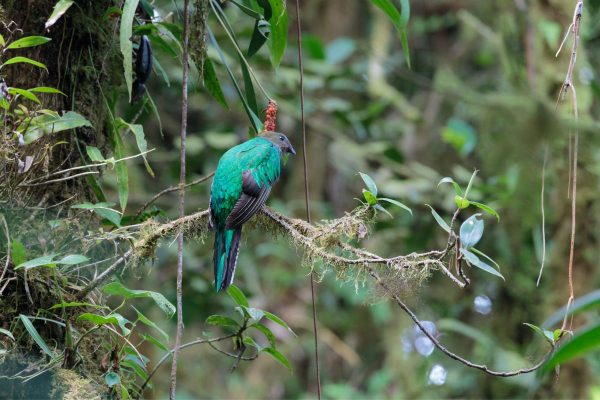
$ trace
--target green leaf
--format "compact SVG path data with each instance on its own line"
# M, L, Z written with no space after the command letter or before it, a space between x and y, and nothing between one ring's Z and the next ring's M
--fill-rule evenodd
M153 336L145 333L146 334L141 334L140 336L142 339L151 343L161 350L168 352L169 350L167 346L159 340Z
M453 178L449 177L444 177L444 178L440 180L437 186L439 187L442 183L450 183L453 185L456 195L461 196L463 195L462 189L460 187L458 183L453 180Z
M125 161L121 161L116 163L115 167L117 179L117 186L121 211L125 213L129 192L128 166ZM124 144L121 136L117 129L111 129L114 152L116 158L121 159L125 157L125 153Z
M112 223L119 228L121 221L121 215L118 211L114 210L110 207L114 206L114 203L104 202L94 204L86 202L86 203L77 204L70 207L72 208L85 209L91 210L100 217L106 219Z
M285 321L276 315L267 311L263 310L264 316L264 317L277 324L285 328L286 329L295 336L297 336L295 333L288 325Z
M458 208L461 209L465 209L469 207L471 203L469 200L464 197L457 195L455 197L455 202Z
M57 309L61 308L80 307L91 307L97 309L107 309L110 307L83 302L61 302L50 307L49 310Z
M54 94L60 94L64 96L66 96L66 94L59 90L55 88L49 87L33 87L35 88L27 89L31 92L41 93Z
M43 69L47 69L46 68L45 64L42 63L34 60L27 57L19 56L17 56L9 59L2 64L1 63L0 68L5 67L3 66L20 63L26 63Z
M49 28L56 23L61 16L69 9L74 2L74 0L59 0L55 5L52 12L50 16L45 24L45 29Z
M4 47L6 44L4 37L0 34L0 46Z
M44 44L52 40L46 37L40 36L27 36L29 37L24 37L13 42L6 47L6 49L17 49L38 46Z
M106 316L90 313L83 313L77 318L77 322L84 321L88 321L94 324L99 326L108 324L112 324L120 327L124 335L128 335L132 332L127 326L127 324L131 324L131 322L118 313L113 313Z
M243 12L249 16L255 19L259 19L263 17L262 16L261 14L246 6L234 0L230 0L230 4L231 3L235 5Z
M98 148L93 146L86 146L86 152L91 161L94 162L100 163L105 162L105 159Z
M109 295L117 295L125 297L126 299L133 298L150 298L170 317L174 314L176 310L174 305L165 298L165 296L157 292L146 290L138 290L128 289L119 282L111 282L102 288L103 292Z
M252 337L246 336L243 340L244 344L256 348L256 349L259 353L262 349L263 351L263 347L257 343L255 341Z
M259 51L266 42L268 37L270 34L270 26L269 22L263 19L260 19L255 22L255 26L252 34L248 49L246 54L249 59L251 57Z
M542 337L548 342L549 342L551 346L554 346L555 342L553 335L553 333L547 330L545 330L533 324L527 323L522 323L532 329L534 331Z
M139 150L142 154L142 156L147 172L153 177L155 176L147 160L146 154L148 150L147 142L145 136L143 125L137 124L130 124L120 118L115 121L118 126L125 127L134 134L137 146Z
M276 343L276 339L274 334L273 333L269 328L264 325L260 323L256 323L251 326L252 328L256 329L262 333L264 334L264 335L267 339L272 347L275 347Z
M389 216L389 217L393 219L393 215L382 206L379 204L375 204L373 207L377 210L384 213Z
M132 67L132 57L133 45L130 39L132 36L133 21L135 16L135 11L140 0L125 0L123 7L123 11L120 22L120 29L119 36L120 48L123 58L124 75L129 96L129 101L131 101L133 76Z
M410 12L410 5L409 0L401 0L401 6L402 12L399 11L391 0L371 0L372 4L379 8L385 13L396 28L400 36L403 53L409 68L410 68L410 56L407 37L406 28L409 20Z
M373 196L377 197L378 191L377 187L373 179L368 175L361 172L359 172L359 173L367 188L373 195Z
M31 143L46 134L50 134L60 132L66 130L73 129L85 126L88 127L92 127L92 124L88 120L78 113L72 111L68 111L64 115L60 116L57 114L45 114L32 118L31 122L24 133L24 140L26 144Z
M232 284L227 290L228 295L235 301L235 303L241 306L245 307L249 307L249 303L246 297L240 289L236 286Z
M165 339L165 340L169 340L169 335L151 320L143 314L136 308L132 306L132 307L137 313L138 320L147 326L148 326L158 331Z
M56 263L53 259L57 254L51 254L44 256L38 257L20 264L15 267L15 270L23 268L27 270L38 267L52 265Z
M110 387L112 387L116 385L121 383L120 377L117 373L113 372L108 372L105 376L105 380L106 384Z
M574 315L586 311L594 309L600 309L600 288L575 299L569 308L569 315ZM566 307L562 307L551 315L542 325L544 328L549 328L560 322L562 322L565 317L565 311Z
M220 104L226 109L229 109L226 99L224 95L213 64L210 58L206 57L204 63L203 75L203 79L204 85L207 90L217 101Z
M481 214L475 214L464 221L460 228L459 234L461 242L461 247L468 249L474 246L478 243L482 236L484 231L484 223L482 219L478 219L481 217Z
M396 200L388 198L382 197L381 197L376 200L380 201L384 201L402 208L408 212L412 215L412 211L409 207L402 203Z
M245 306L241 306L242 307L245 314L247 316L253 321L249 322L250 326L251 325L256 322L257 322L262 319L264 315L264 311L256 308L247 307Z
M86 262L90 261L89 260L89 258L83 255L77 254L71 254L73 255L68 255L64 257L60 260L56 261L56 264L69 265L74 265Z
M564 344L556 351L553 354L544 366L544 371L548 371L553 369L557 365L565 363L597 350L600 349L600 322L597 322L592 325L580 330L574 334L573 338Z
M377 204L377 199L369 190L363 189L362 188L362 192L364 197L368 204L372 206L376 204Z
M11 244L11 259L14 265L19 265L24 263L27 261L26 254L26 249L24 245L19 241L15 239L14 238Z
M268 44L270 51L272 67L278 68L283 58L287 44L288 30L288 14L284 0L268 0L272 10L271 18L268 21L270 25L270 34L268 40Z
M42 104L38 97L29 91L29 90L17 88L9 88L8 91L11 95L20 95L38 104Z
M206 323L217 326L226 327L231 327L237 330L240 326L238 322L232 318L220 315L211 315L206 319Z
M227 62L224 54L218 44L209 26L207 29L209 37L213 46L216 50L219 55L222 62L225 67L242 103L247 114L250 120L253 130L257 133L261 132L263 128L263 123L254 112L249 105L245 97L238 84L232 71Z
M450 233L450 228L449 226L443 219L430 205L426 204L431 210L431 212L434 218L438 224L443 229L447 232Z
M54 353L50 349L42 337L41 337L29 318L21 313L19 316L25 328L36 343L49 357L54 357Z
M499 223L500 220L500 217L498 213L492 208L484 204L473 201L470 201L470 204L475 206L479 208L496 217Z
M441 134L443 141L451 145L457 152L463 156L467 156L469 154L476 148L477 138L475 130L472 126L465 121L454 117L449 119Z
M479 256L483 257L489 261L499 270L501 269L499 264L494 260L490 257L481 251L473 247L472 247L468 250L478 255Z
M0 333L1 333L7 336L14 341L15 341L14 337L12 333L6 329L2 328L0 328Z
M288 359L279 351L276 348L272 347L269 347L262 349L262 352L265 352L270 355L279 362L283 365L284 365L291 373L293 369Z
M469 264L481 269L491 274L499 277L504 280L505 280L501 273L494 268L482 261L473 253L464 248L461 248L460 251L463 255L465 259Z

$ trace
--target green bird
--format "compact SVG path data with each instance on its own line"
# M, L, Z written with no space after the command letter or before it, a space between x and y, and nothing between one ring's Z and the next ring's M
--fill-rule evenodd
M252 217L265 203L273 185L280 177L281 160L287 153L296 154L288 138L283 134L275 132L265 132L253 138L230 149L221 157L212 183L209 210L209 227L215 231L214 252L214 268L216 292L227 289L233 281L239 250L242 229L242 225Z

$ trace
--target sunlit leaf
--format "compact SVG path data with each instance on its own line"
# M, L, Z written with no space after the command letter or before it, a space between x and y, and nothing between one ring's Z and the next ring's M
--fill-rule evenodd
M17 88L9 88L8 91L11 95L20 95L28 99L29 100L33 101L38 104L42 104L38 97L29 91L29 90ZM43 117L43 114L42 116L39 117Z
M362 191L364 197L366 201L369 205L373 205L377 204L377 199L373 194L371 191L364 189Z
M8 59L4 63L0 65L0 68L5 67L3 66L10 65L20 63L26 63L35 66L39 68L46 69L46 65L42 63L34 60L27 57L19 56Z
M50 16L45 24L45 28L47 29L54 25L58 20L71 6L74 2L74 0L59 0L55 5L52 12Z
M50 38L39 36L27 36L29 37L24 37L13 42L6 46L6 49L17 49L38 46L44 44L52 40Z
M27 89L31 92L41 93L56 94L60 94L64 96L66 96L66 94L59 90L55 88L49 87L33 87L35 88Z
M23 268L27 270L38 267L45 266L53 265L57 262L53 261L57 254L51 254L49 255L41 256L25 262L20 264L15 267L15 271L16 270Z

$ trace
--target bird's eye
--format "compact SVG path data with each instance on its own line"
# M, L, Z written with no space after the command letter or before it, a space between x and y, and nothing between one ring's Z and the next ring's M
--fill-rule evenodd
M280 134L279 139L282 141L284 141L284 137L281 135Z

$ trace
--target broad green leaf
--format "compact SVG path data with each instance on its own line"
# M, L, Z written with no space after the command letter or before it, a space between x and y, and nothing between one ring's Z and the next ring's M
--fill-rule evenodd
M207 90L217 101L220 104L226 109L229 109L226 99L224 95L213 64L210 58L206 57L204 63L203 75L203 79L204 85Z
M52 12L50 16L45 24L45 29L49 28L57 22L60 18L71 6L74 2L74 0L59 0L55 5Z
M527 323L522 323L527 326L542 337L548 342L549 342L551 346L554 346L555 342L553 335L553 333L547 330L545 330L533 324Z
M87 209L91 210L100 217L106 219L112 223L119 228L121 221L121 214L117 211L109 207L116 205L113 203L105 202L94 204L85 202L87 203L83 203L71 206L71 208L83 209Z
M0 333L1 333L7 336L14 341L15 340L13 335L10 331L6 330L8 329L0 328Z
M460 187L458 183L453 180L453 178L449 177L444 177L444 178L440 180L437 186L439 187L442 183L450 183L453 185L456 195L461 196L463 195L462 189Z
M494 268L482 261L473 253L464 248L461 248L460 251L463 255L466 261L471 265L481 269L491 274L499 277L504 280L505 280L501 273Z
M600 288L575 299L569 308L569 315L574 315L589 310L593 310L600 309ZM563 321L565 317L565 311L566 307L562 307L551 315L542 325L544 327L548 329L553 326Z
M46 134L50 134L60 132L66 130L73 129L85 126L90 127L93 125L88 120L78 113L72 111L68 111L64 115L60 116L57 114L52 115L48 114L41 115L33 118L30 124L24 133L24 140L26 144L31 143Z
M46 68L45 64L42 63L34 60L27 57L19 56L17 56L9 59L2 64L1 63L0 68L5 67L3 66L10 65L20 63L26 63L43 69L47 69Z
M370 190L362 189L362 192L365 199L368 204L372 206L376 204L377 204L377 199Z
M492 208L484 204L473 201L470 201L470 204L475 206L479 208L496 217L499 222L500 218L500 217L498 213Z
M26 254L26 249L24 245L19 240L13 239L11 246L11 259L14 265L19 265L24 263L27 261Z
M443 229L447 232L450 233L450 228L449 226L437 212L428 204L426 204L431 210L431 212L434 218L438 224Z
M249 303L246 297L240 289L236 286L232 284L227 290L228 295L235 301L235 303L241 306L245 307L249 307Z
M17 88L9 88L8 91L11 95L20 95L38 104L42 104L38 97L29 91L29 90Z
M278 68L283 58L287 44L288 30L288 15L285 0L268 0L272 10L271 18L268 21L270 25L270 34L268 40L268 44L270 51L272 67Z
M484 231L484 223L481 218L480 220L481 214L475 214L464 221L460 228L459 234L461 243L461 246L467 249L474 246L478 243L482 236Z
M170 317L174 314L176 310L174 305L165 298L165 296L157 292L145 290L138 290L128 289L119 282L111 282L103 287L103 292L110 295L117 295L125 297L126 299L131 298L150 298Z
M594 324L580 330L574 334L573 338L568 341L560 347L553 354L544 366L544 371L550 371L557 365L565 363L600 349L600 322L596 321Z
M120 48L123 58L124 75L129 96L129 101L131 101L133 76L132 67L132 57L133 45L130 39L132 36L133 21L135 16L135 12L139 2L139 0L125 0L123 7L123 12L121 16L119 38Z
M373 196L377 197L378 193L378 190L376 185L373 179L368 175L361 172L359 172L359 173L367 188L373 195Z
M40 36L27 36L29 37L24 37L13 42L6 47L6 49L17 49L38 46L44 44L52 40L46 37Z
M89 258L83 255L77 254L71 254L73 255L68 255L57 261L56 260L56 264L69 265L73 265L82 263L90 261L89 260Z
M121 381L120 377L117 373L110 371L112 372L108 372L105 376L105 381L108 386L111 387L121 383Z
M262 352L266 352L287 368L291 373L292 371L292 367L288 359L280 352L275 348L273 347L269 347L262 349Z
M295 333L288 325L285 321L276 315L267 311L263 311L264 313L264 317L277 324L285 328L286 329L295 336L297 336Z
M20 264L15 267L15 270L23 268L27 270L34 268L44 266L53 265L57 262L53 261L56 254L51 254L44 256L38 257Z
M49 87L33 87L35 88L27 89L31 92L41 93L56 94L60 94L64 96L66 96L66 94L59 90L55 88Z
M78 322L83 321L88 321L99 326L107 324L112 324L120 327L124 335L128 335L132 332L127 326L127 324L131 324L131 322L118 313L113 313L106 316L90 313L82 313L77 319Z
M412 215L412 211L409 207L402 203L396 200L388 198L382 197L378 198L379 201L384 201L402 208L408 212Z
M239 323L235 320L229 317L224 316L220 315L211 315L206 319L206 323L217 326L226 327L231 327L237 329L240 327Z
M39 347L50 357L54 357L54 353L50 349L42 337L41 337L29 318L21 313L19 316L25 328L29 334Z

